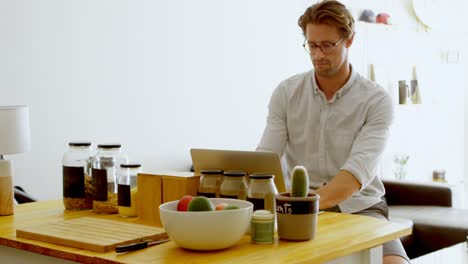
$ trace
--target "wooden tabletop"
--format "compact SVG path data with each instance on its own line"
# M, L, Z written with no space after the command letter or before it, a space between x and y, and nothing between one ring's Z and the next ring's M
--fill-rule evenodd
M89 211L65 211L61 200L23 204L16 206L14 215L0 217L0 245L16 248L54 257L85 263L225 263L285 263L318 263L330 260L380 245L388 241L410 234L411 228L395 223L391 223L370 217L327 212L319 215L316 238L312 241L300 242L287 242L276 238L274 244L260 245L250 243L250 237L246 235L237 245L224 250L205 252L201 252L185 250L170 242L133 252L118 254L114 252L102 253L53 244L24 238L16 237L16 229L64 219L70 219L84 216L111 219L128 222L140 223L139 218L123 218L116 215L99 215Z

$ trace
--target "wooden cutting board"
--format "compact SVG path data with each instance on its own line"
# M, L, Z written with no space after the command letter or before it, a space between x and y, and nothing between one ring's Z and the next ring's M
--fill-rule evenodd
M22 228L16 230L16 236L31 239L84 249L102 252L106 252L114 250L116 246L137 242L148 239L158 239L167 238L166 234L162 228L137 224L123 222L115 220L103 219L88 217L81 217L79 218L71 219L54 222L46 223L39 225Z

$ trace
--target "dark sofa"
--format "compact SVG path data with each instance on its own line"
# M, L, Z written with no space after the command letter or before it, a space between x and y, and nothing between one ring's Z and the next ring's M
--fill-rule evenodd
M467 241L468 231L468 210L452 207L452 192L449 187L400 181L395 181L383 180L386 191L385 198L389 207L389 215L390 221L412 226L413 230L411 235L401 238L402 242L409 257L413 259L440 249L448 247Z

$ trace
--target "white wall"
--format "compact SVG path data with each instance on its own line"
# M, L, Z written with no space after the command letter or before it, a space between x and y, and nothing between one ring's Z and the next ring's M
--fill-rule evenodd
M14 184L21 185L40 199L60 198L62 193L61 170L61 158L70 140L90 140L97 144L105 142L120 142L131 159L141 161L146 171L158 169L187 170L190 165L189 147L204 147L254 150L265 125L266 108L270 94L280 80L311 67L301 46L303 38L296 21L308 1L219 1L215 0L143 1L69 1L55 0L33 1L1 0L0 5L0 105L26 104L30 106L32 137L32 149L30 153L9 156L14 161L16 173Z
M69 141L78 140L90 140L95 143L120 142L131 159L143 162L145 172L158 169L187 170L190 164L189 147L241 149L254 149L261 136L265 122L267 102L272 91L281 80L294 74L310 69L310 63L301 46L303 39L297 21L300 14L314 1L250 0L223 1L213 0L144 1L88 0L83 1L41 0L0 0L0 105L26 104L31 107L32 149L29 153L10 156L14 161L16 172L14 184L21 185L39 199L59 198L62 194L61 159ZM425 175L433 169L426 162L436 160L435 155L444 152L451 161L436 166L448 166L448 172L464 171L459 157L464 151L455 145L463 138L463 132L458 131L464 116L457 115L446 131L438 129L435 133L447 140L426 144L435 137L428 131L432 124L432 106L437 105L445 114L452 102L451 97L431 92L438 85L432 84L423 87L423 100L429 103L408 111L400 109L403 124L385 157L384 168L391 170L388 159L403 147L419 148L430 145L429 159L414 153L414 170ZM356 68L365 75L369 63L381 55L391 64L397 33L384 34L379 30L360 29L364 38L357 40L351 54L352 61ZM371 2L373 7L390 10L400 27L412 31L418 26L411 14L410 0L388 1L380 0L378 5L373 1L347 1L356 10ZM411 133L415 139L411 144L400 140L410 120L419 119L422 114L426 117L424 123ZM392 90L392 82L403 76L398 65L388 70L379 61L376 66L384 69L388 89ZM390 42L375 47L379 34L383 34ZM442 114L434 122L448 121ZM405 62L405 67L411 68L411 59ZM455 107L462 107L462 102L458 100ZM444 74L452 70L444 68ZM430 73L427 82L432 83Z
M416 16L412 1L373 1L362 0L358 1L346 1L356 13L364 8L370 8L376 12L386 12L392 14L392 26L386 26L362 23L357 26L356 43L359 48L351 51L350 57L360 72L366 74L371 63L375 65L377 82L386 87L394 99L396 105L395 120L387 147L383 157L382 166L383 178L393 178L393 158L395 154L410 154L407 179L428 182L432 180L432 170L443 169L447 170L446 178L450 183L459 184L464 180L464 161L465 157L464 136L465 127L464 96L467 86L464 75L468 68L466 55L468 44L468 30L459 23L463 17L457 14L463 9L454 3L468 5L465 1L453 0L449 6L444 2L435 0L430 3L440 8L436 21L430 24L438 26L431 29L426 28ZM406 80L408 84L413 77L413 67L416 67L417 77L421 89L422 105L398 105L398 80ZM458 60L453 58L455 54L459 55ZM449 7L451 18L447 17ZM446 57L448 50L450 57Z
M398 30L394 31L367 32L367 62L376 64L377 74L377 81L381 81L389 90L394 97L395 105L398 101L398 80L406 80L408 84L412 77L412 66L416 67L418 81L422 99L422 105L396 105L396 111L395 120L384 158L383 167L384 177L392 178L393 156L398 153L406 153L410 155L408 178L414 180L430 181L432 177L432 171L436 169L443 169L447 171L446 178L451 183L463 181L464 171L464 90L464 69L461 57L458 62L446 62L441 56L444 50L450 49L454 40L444 34L428 33L414 33ZM392 43L387 45L380 43Z

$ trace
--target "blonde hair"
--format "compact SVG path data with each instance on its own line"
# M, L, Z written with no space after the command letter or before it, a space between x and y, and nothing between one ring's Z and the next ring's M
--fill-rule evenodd
M305 33L307 24L326 24L331 25L336 27L340 35L344 37L348 38L352 36L354 32L354 19L352 15L345 5L337 1L333 0L323 0L309 7L299 19L298 24L301 28L305 37Z

